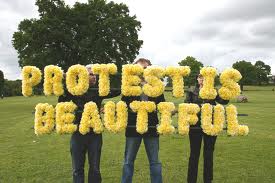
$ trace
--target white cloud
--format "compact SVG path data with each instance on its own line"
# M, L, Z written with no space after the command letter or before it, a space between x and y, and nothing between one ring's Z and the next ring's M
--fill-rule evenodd
M164 66L171 65L175 65L182 59L189 55L194 56L206 65L212 65L222 70L227 67L231 67L232 63L238 60L245 60L254 62L258 60L262 60L272 66L272 72L275 73L275 41L274 37L275 11L272 10L275 5L275 1L271 0L244 0L240 1L234 0L195 0L191 1L187 0L158 1L154 0L150 1L146 0L115 0L115 2L122 2L128 5L132 15L136 15L138 20L142 22L142 28L140 32L140 37L144 42L139 56L151 59L153 63ZM20 70L18 66L17 55L11 44L12 34L17 28L19 22L25 18L37 17L38 15L34 0L23 1L19 0L8 1L4 0L0 0L0 69L4 71L5 75L8 79L15 79L20 77ZM73 5L76 1L74 0L65 0L66 4ZM80 2L87 2L87 0L77 0Z

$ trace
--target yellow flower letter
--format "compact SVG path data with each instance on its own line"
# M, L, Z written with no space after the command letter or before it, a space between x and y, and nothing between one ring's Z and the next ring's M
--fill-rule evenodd
M147 67L144 71L144 78L147 83L143 86L143 90L146 95L150 97L157 97L163 94L165 88L164 84L161 79L162 78L163 78L165 74L165 70L163 68L159 67L154 67L150 66L152 67Z
M54 108L53 106L48 104L49 103L40 103L36 105L35 110L35 124L34 126L35 134L38 135L46 134L51 133L54 127Z
M198 118L197 114L200 110L200 107L196 104L191 104L181 103L183 104L179 104L178 113L178 131L180 135L187 135L189 132L189 127L190 125L194 125L198 122Z
M92 102L89 102L85 104L83 114L82 112L82 116L79 127L79 132L84 135L90 132L90 128L92 128L95 133L98 134L102 133L103 131L103 127L98 110L96 103Z
M223 106L219 104L214 107L214 121L212 125L212 113L213 115L212 107L213 106L208 103L207 104L203 104L201 110L201 125L203 132L207 134L207 135L216 136L223 130L223 126L225 121L224 112L224 108Z
M48 96L54 94L54 95L59 96L63 95L64 92L63 87L62 81L63 79L63 72L61 68L57 66L51 65L44 67L44 94Z
M68 91L73 95L82 95L88 90L89 86L89 74L87 70L84 66L77 64L78 65L74 65L69 68L66 74L66 83Z
M105 96L109 94L110 90L110 78L109 76L110 74L113 75L117 73L117 68L115 64L95 64L90 68L92 68L92 72L99 75L99 95L101 96Z
M222 85L218 92L220 97L225 100L229 100L233 99L239 95L240 95L241 91L239 84L237 82L241 80L242 77L239 71L231 68L232 69L227 69L221 73L220 78L220 82Z
M172 117L172 113L175 109L175 107L174 103L170 102L160 102L157 106L158 110L161 114L160 119L160 125L158 125L157 130L159 134L164 134L164 135L168 134L172 134L175 130L174 126L172 126L172 120L171 115Z
M56 130L58 134L72 133L76 131L77 129L77 125L73 124L74 118L75 120L75 116L73 113L77 107L73 102L61 102L56 105Z
M137 96L141 95L142 91L142 89L140 85L141 79L139 76L142 75L143 71L143 69L140 65L126 64L128 65L123 65L122 70L122 82L121 89L122 95L127 96Z
M173 96L176 97L183 97L184 95L184 81L183 77L185 77L189 75L190 73L190 67L186 66L179 66L175 67L173 66L169 66L168 68L167 66L165 72L170 78L171 76L173 88Z
M37 85L41 82L41 77L42 73L41 73L40 69L34 66L24 66L22 70L22 94L26 97L27 97L31 96L33 91L33 87Z
M108 101L104 106L104 124L107 129L112 132L117 133L122 131L125 130L125 129L127 125L128 115L127 106L125 102L121 101L120 101L116 104L112 101ZM115 118L115 112L116 114L116 121Z
M232 104L226 107L227 121L228 124L227 129L227 133L232 136L240 135L243 136L248 134L249 133L249 129L247 125L239 125L237 117L237 108L233 105Z
M156 110L156 106L154 102L148 101L134 101L130 103L130 108L134 111L132 112L137 112L137 118L136 127L136 131L141 134L143 134L147 132L148 130L148 113L150 113Z
M215 68L211 67L205 67L200 70L200 74L202 75L204 79L203 83L203 87L201 89L199 94L202 99L215 99L217 95L217 91L215 90L214 85L215 78L217 74L217 70Z

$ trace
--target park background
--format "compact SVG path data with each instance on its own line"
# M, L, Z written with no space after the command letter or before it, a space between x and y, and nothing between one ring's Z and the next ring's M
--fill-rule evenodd
M185 79L186 90L190 90L194 86L195 76L203 66L214 66L220 73L224 68L232 67L240 71L243 77L240 83L242 90L242 98L230 101L238 107L239 113L249 115L239 117L240 124L247 124L251 130L247 137L228 137L224 131L218 138L215 151L214 182L275 182L275 176L274 115L275 105L275 80L274 71L275 67L274 36L275 14L271 7L275 7L275 2L270 0L258 1L201 1L197 0L192 3L186 1L154 2L129 0L112 2L100 0L82 1L76 2L72 0L30 0L25 2L17 0L10 2L0 0L0 71L0 117L0 182L71 182L71 160L69 150L69 141L70 135L59 135L55 134L40 136L35 136L33 126L35 105L40 102L47 102L51 104L56 104L58 98L43 96L42 84L35 88L34 96L30 98L23 98L21 92L20 68L26 65L34 65L43 70L44 66L51 64L58 65L65 70L73 64L106 63L115 63L120 70L123 64L132 63L137 57L145 57L150 59L154 65L166 66L171 65L189 65L192 71L189 77ZM160 156L163 166L163 174L164 182L185 182L186 178L189 153L189 145L188 138L176 134L160 137ZM106 131L103 135L103 145L101 163L103 182L120 182L123 160L125 139L124 134L112 134ZM149 167L143 144L138 154L135 166L134 182L149 182ZM166 100L178 104L183 102L184 98L176 99L172 97L171 91L165 92ZM198 182L202 182L202 168L203 160L201 155ZM119 87L119 77L115 77L111 87ZM167 89L171 86L171 81L166 79ZM176 115L172 123L177 126ZM215 86L219 87L219 81L217 77ZM121 100L117 96L116 101Z

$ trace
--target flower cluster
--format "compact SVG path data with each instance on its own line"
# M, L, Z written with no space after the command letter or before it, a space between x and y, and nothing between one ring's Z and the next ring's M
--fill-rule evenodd
M248 134L249 133L249 129L247 125L239 125L237 117L237 108L233 105L232 104L226 107L227 124L227 129L228 127L227 133L232 136L240 135L243 136Z
M121 101L120 100L117 104L113 103L115 102L109 101L104 105L104 126L110 131L114 133L117 133L122 131L125 130L125 129L127 125L128 115L127 106L125 102ZM115 112L116 114L116 120L115 117Z
M208 103L207 104L203 104L201 110L201 118L202 128L203 132L207 134L207 135L216 136L223 130L223 126L225 121L224 112L224 108L223 106L219 104L214 107L214 116L213 123L212 125L212 120L213 114L212 116L213 111L212 107L213 106Z
M33 94L33 90L32 87L35 86L41 82L41 77L42 73L41 73L40 69L34 66L24 66L21 73L22 77L22 92L23 96L28 97L32 95Z
M217 92L214 87L214 81L217 74L217 70L215 68L211 67L204 67L200 70L200 74L204 77L203 86L201 89L199 94L202 99L215 99L217 95Z
M160 121L160 125L157 126L157 132L160 134L166 135L167 134L172 134L175 130L174 126L171 125L172 121L171 116L172 116L172 112L175 110L175 106L174 103L170 102L160 102L157 106L158 110L161 114Z
M220 97L225 100L230 100L234 98L240 94L241 92L241 90L239 84L237 83L242 77L239 71L231 68L232 69L226 69L225 72L224 70L220 76L220 81L222 85L218 92Z
M151 66L152 67L147 67L144 71L144 78L147 83L143 85L143 91L147 96L152 97L157 97L163 94L165 88L164 84L161 79L162 78L163 78L165 74L165 70L161 67Z
M89 74L87 70L84 66L77 64L78 65L74 65L69 68L66 74L66 85L69 92L73 95L82 95L88 90L89 86Z
M51 105L47 103L40 103L36 105L35 110L35 122L34 126L35 134L38 135L47 134L51 133L54 128L54 107Z
M184 82L183 77L185 77L189 75L190 73L190 67L188 66L178 66L176 67L172 66L168 66L170 67L166 67L165 74L172 78L173 92L173 96L176 97L183 97L184 95Z
M63 95L64 91L62 82L63 78L63 72L61 68L57 66L51 65L44 67L44 94L48 96L53 94L57 96L59 96Z
M107 96L110 91L110 80L109 76L110 74L113 75L117 73L117 66L114 64L95 64L93 65L92 66L92 72L99 75L99 95L102 96Z
M196 104L189 103L191 104L189 104L185 103L181 103L183 104L179 104L178 113L178 133L181 135L186 135L189 133L189 129L190 125L194 125L198 122L198 118L197 114L200 110L199 106Z
M137 96L141 95L142 91L141 85L140 87L141 80L139 76L142 75L143 71L143 67L137 64L136 65L130 64L126 64L128 65L123 65L122 70L122 78L121 93L125 96Z
M150 113L156 110L156 106L154 102L148 101L134 101L130 103L130 108L131 108L133 112L137 112L137 116L136 131L141 134L143 134L147 132L148 130L148 113Z
M89 102L85 104L83 114L82 112L82 116L79 127L79 132L84 135L90 132L90 128L92 128L94 132L94 133L99 134L103 132L103 125L101 121L100 117L96 103L92 102Z
M56 130L58 134L64 134L68 133L70 134L76 131L77 129L77 125L73 124L74 118L75 120L75 116L73 113L77 107L77 105L72 102L61 102L56 105Z

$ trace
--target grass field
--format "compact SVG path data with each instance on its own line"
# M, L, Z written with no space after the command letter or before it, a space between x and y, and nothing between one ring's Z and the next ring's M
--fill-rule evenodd
M69 135L62 136L54 134L36 137L34 133L33 126L33 116L32 112L37 103L42 102L56 103L56 98L40 96L31 98L17 97L6 98L0 101L0 183L27 183L36 182L38 183L49 182L53 183L72 182L71 173L71 160L69 150ZM247 137L228 137L225 132L218 137L215 152L214 179L214 183L220 183L224 182L229 183L268 183L275 182L275 92L271 91L271 87L248 87L244 93L249 99L249 103L240 104L232 101L238 108L239 113L243 113L248 114L248 117L239 117L240 123L249 125L250 133ZM160 139L160 157L163 167L163 175L164 183L177 183L186 182L187 167L189 154L189 145L188 138L176 134L169 136L162 136ZM120 134L111 134L104 131L103 140L103 145L101 163L101 170L103 179L103 183L116 183L120 182L123 159L125 138L124 133ZM134 183L138 183L149 182L149 167L143 144L138 154L135 165ZM172 98L170 93L166 93L166 97L167 101L172 101L178 104L184 100L176 100ZM198 182L202 182L202 167L203 163L201 155ZM86 160L86 178L88 168Z

